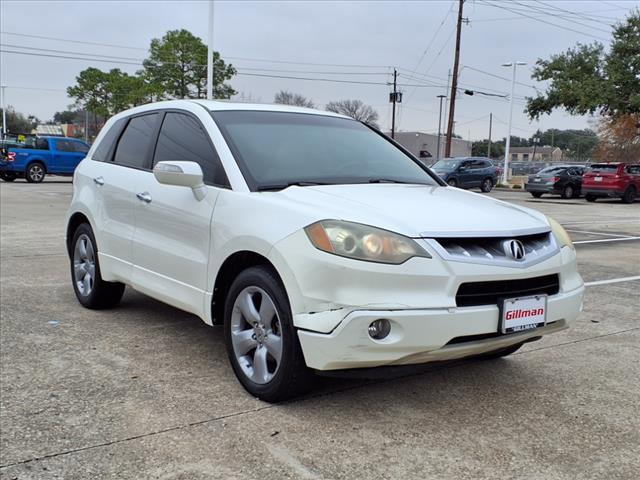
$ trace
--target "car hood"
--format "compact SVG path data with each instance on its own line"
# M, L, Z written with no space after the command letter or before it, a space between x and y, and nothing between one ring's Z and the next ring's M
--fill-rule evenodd
M291 187L277 193L280 199L308 213L314 212L315 221L323 219L338 219L366 224L393 231L413 238L493 236L508 236L533 233L550 230L546 217L539 212L497 200L487 196L450 187L417 185L383 184L363 184L302 187Z

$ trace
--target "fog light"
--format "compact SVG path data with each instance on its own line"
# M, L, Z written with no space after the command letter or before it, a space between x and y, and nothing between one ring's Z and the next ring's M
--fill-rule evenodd
M378 340L383 339L389 335L391 329L391 325L389 320L385 319L377 319L370 324L368 328L368 332L371 338Z

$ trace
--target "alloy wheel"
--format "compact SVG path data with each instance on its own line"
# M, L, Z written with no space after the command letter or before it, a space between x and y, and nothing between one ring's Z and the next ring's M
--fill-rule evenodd
M74 278L78 292L85 297L90 295L94 287L96 266L95 263L95 252L91 240L88 235L83 234L78 237L75 245L73 258L74 274Z
M29 169L29 176L32 181L37 183L38 182L42 181L42 180L44 176L44 171L42 167L38 164L33 164Z
M274 302L264 290L258 287L251 286L242 290L236 298L231 315L231 337L234 355L244 375L253 382L259 384L266 384L272 380L280 365L283 351L283 344L281 324Z

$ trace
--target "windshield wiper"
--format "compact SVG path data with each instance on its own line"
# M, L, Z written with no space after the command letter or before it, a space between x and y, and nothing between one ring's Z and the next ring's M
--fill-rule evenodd
M388 183L405 184L409 184L428 185L428 184L420 182L409 181L405 181L396 179L378 178L368 179L368 183Z
M258 186L256 190L259 191L277 191L285 189L292 186L308 186L329 185L329 183L318 182L310 181L294 181L292 182L283 183L277 184L267 184Z

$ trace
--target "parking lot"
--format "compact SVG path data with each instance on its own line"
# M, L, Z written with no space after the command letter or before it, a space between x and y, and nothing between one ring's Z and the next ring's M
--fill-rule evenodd
M312 395L274 406L251 398L236 380L228 363L220 327L208 327L198 319L128 289L122 303L112 311L89 311L78 305L70 284L68 260L63 246L64 216L71 194L71 182L55 178L39 184L1 183L0 309L1 383L1 440L0 477L8 479L89 478L228 479L239 478L294 479L383 478L520 478L525 479L638 478L640 459L640 203L626 205L617 200L600 200L593 205L583 199L561 200L558 196L535 199L523 191L494 191L491 196L543 211L563 224L576 243L580 271L588 285L584 310L573 328L526 345L513 356L501 360L461 362L424 367L419 371L376 380L320 379Z

